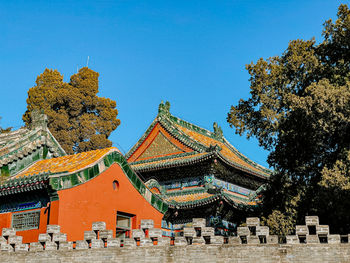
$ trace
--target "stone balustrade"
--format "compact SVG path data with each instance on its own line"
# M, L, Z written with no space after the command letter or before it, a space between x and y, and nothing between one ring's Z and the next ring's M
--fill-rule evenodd
M154 228L153 220L141 220L140 229L133 229L131 232L131 237L121 239L113 238L113 230L107 230L105 222L94 222L90 230L84 232L84 239L73 242L67 241L67 235L60 232L60 226L56 225L48 225L46 233L39 234L38 241L28 244L23 244L22 236L16 235L16 230L12 228L4 228L0 237L0 252L33 251L82 250L90 250L108 248L149 247L179 246L213 245L237 245L241 246L248 245L275 245L279 244L279 238L275 235L270 235L268 226L261 226L259 218L253 217L246 219L246 226L237 227L237 236L232 236L228 238L215 235L215 229L206 225L206 219L198 218L193 219L193 227L186 227L183 229L182 236L178 236L172 239L167 237L162 237L162 229ZM305 219L305 225L296 225L295 234L286 236L285 243L293 245L300 244L320 244L325 243L332 244L349 243L349 239L348 235L343 241L343 236L329 233L329 227L326 225L319 225L319 219L315 216L307 216Z

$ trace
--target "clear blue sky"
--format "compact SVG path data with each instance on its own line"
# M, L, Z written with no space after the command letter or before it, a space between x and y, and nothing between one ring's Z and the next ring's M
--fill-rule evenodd
M300 38L309 39L315 36L317 41L321 39L322 24L328 19L336 17L337 8L341 2L336 0L255 1L251 0L231 1L164 1L27 1L12 1L0 0L0 76L1 80L0 127L12 126L18 128L23 125L21 118L26 109L27 90L34 85L36 77L47 68L56 69L64 75L66 82L81 67L86 65L87 57L90 56L89 67L100 73L99 95L116 100L121 124L112 134L110 138L121 151L126 152L134 145L157 114L157 108L161 100L169 100L171 104L171 112L179 117L211 130L213 121L219 122L227 139L240 151L253 160L265 166L268 153L260 148L256 140L238 136L227 124L226 117L231 105L237 104L238 100L249 96L249 76L245 69L245 65L258 59L281 54L286 48L289 40Z

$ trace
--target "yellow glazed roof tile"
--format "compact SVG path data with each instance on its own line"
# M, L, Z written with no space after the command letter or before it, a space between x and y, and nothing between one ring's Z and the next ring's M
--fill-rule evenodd
M210 194L206 192L204 193L194 193L185 195L171 196L166 198L165 200L168 201L174 201L180 203L188 202L191 201L195 201L207 198L213 196L213 194Z
M210 194L210 193L205 192L203 193L196 193L186 194L175 196L170 196L165 198L164 200L168 202L174 201L178 203L184 203L196 201L208 198L214 196L214 194ZM243 199L233 195L230 194L226 196L228 198L237 204L253 205L253 206L257 204L256 201L249 201L249 199L247 199L243 198Z
M224 157L233 162L249 169L260 173L264 173L263 171L255 167L243 160L238 156L223 143L219 141L189 129L177 124L175 124L178 129L179 129L186 134L196 141L197 141L203 144L208 147L211 145L218 145L221 149L221 153Z
M16 175L15 178L33 175L41 173L60 173L65 172L69 173L80 170L95 163L97 161L112 150L119 150L113 146L109 148L101 149L70 155L49 159L37 161L37 162L27 169Z

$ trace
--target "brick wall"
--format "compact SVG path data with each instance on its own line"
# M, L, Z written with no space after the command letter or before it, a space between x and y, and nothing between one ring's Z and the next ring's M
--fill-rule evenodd
M318 217L307 216L305 225L297 225L295 235L286 236L286 244L279 244L277 236L270 235L268 227L260 225L259 218L247 218L246 227L238 227L236 236L229 237L215 236L213 228L205 225L206 219L193 219L193 227L183 228L183 236L177 237L173 240L162 236L162 230L154 227L153 220L141 220L141 228L132 230L132 237L122 240L114 238L112 230L107 230L105 222L94 222L90 231L84 231L84 239L73 242L67 242L67 234L61 233L59 225L48 225L45 233L38 235L39 242L23 243L22 236L18 236L14 228L4 228L0 237L0 262L146 262L198 262L202 263L211 262L235 262L239 263L258 262L264 263L291 262L325 262L329 263L338 262L350 262L350 250L349 235L344 236L329 234L329 227L325 225L319 225Z
M297 263L300 262L326 262L330 263L337 262L350 262L350 244L344 244L333 245L329 244L322 244L276 245L267 244L263 245L228 245L224 244L219 246L211 245L190 245L183 247L170 246L166 247L108 248L81 250L60 251L20 252L0 252L0 262L112 262L196 262L204 263L209 262L235 262L239 263L258 262L262 263L293 262Z

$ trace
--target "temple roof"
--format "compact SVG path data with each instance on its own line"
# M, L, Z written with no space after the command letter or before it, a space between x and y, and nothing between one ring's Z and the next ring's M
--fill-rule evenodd
M20 158L36 150L40 145L46 145L55 157L60 156L66 154L64 150L53 136L49 130L46 125L46 116L42 114L36 118L42 118L43 122L39 122L40 120L32 124L31 128L23 127L15 131L12 131L0 134L0 167L16 159L16 158Z
M169 189L166 188L158 183L155 179L151 179L146 182L146 186L155 194L161 197L163 200L167 202L170 208L189 208L206 205L220 200L224 200L232 206L241 209L249 209L254 206L255 206L260 202L259 195L264 186L262 186L255 191L250 190L237 186L231 185L229 188L227 183L223 190L214 183L210 187L206 182L220 181L211 176L206 176L205 181L198 185Z
M182 203L186 203L205 199L214 196L214 194L210 194L206 192L201 192L197 193L190 193L181 195L169 196L165 199L166 201L171 202Z
M216 158L222 161L228 165L251 175L266 179L270 176L271 171L257 164L242 154L226 140L220 127L215 123L213 132L194 125L170 114L170 104L167 102L159 105L158 115L144 134L126 155L126 157L135 171L148 171L184 165L191 163L199 162L209 158Z
M139 171L143 171L159 169L172 167L185 165L201 161L211 156L211 155L212 154L204 152L206 153L188 152L190 153L185 153L155 158L145 161L141 161L132 163L132 167L137 170Z
M20 172L38 160L66 155L65 151L59 144L47 127L47 116L36 111L34 111L32 115L33 122L30 127L24 127L17 130L0 134L0 165L1 175L4 176L14 175Z
M98 176L115 163L118 164L133 186L151 205L164 214L168 208L167 204L158 196L150 191L136 173L130 167L125 158L115 146L109 148L101 149L70 155L44 160L37 161L29 167L17 174L8 178L8 179L0 184L0 196L5 196L24 193L41 189L46 189L52 198L58 198L57 191L74 187L82 184Z
M66 154L62 147L58 143L49 130L41 127L38 127L32 130L23 127L18 130L2 134L0 134L0 167L28 155L40 147L44 145L48 147L49 151L52 152L53 156L56 157Z
M110 152L115 150L120 151L116 148L112 147L110 148L100 149L87 152L80 153L72 155L63 156L61 157L44 160L38 161L30 167L15 176L16 178L44 173L48 173L52 175L60 173L73 173L94 165L104 156Z
M216 201L218 197L219 198L225 198L233 202L237 205L240 204L244 206L254 206L257 204L256 200L252 200L248 198L243 198L232 194L226 193L225 192L221 193L212 194L204 191L204 192L191 193L175 195L176 196L167 196L164 200L171 204L173 204L173 206L185 206L192 205L192 206L199 202L203 203L207 202Z

